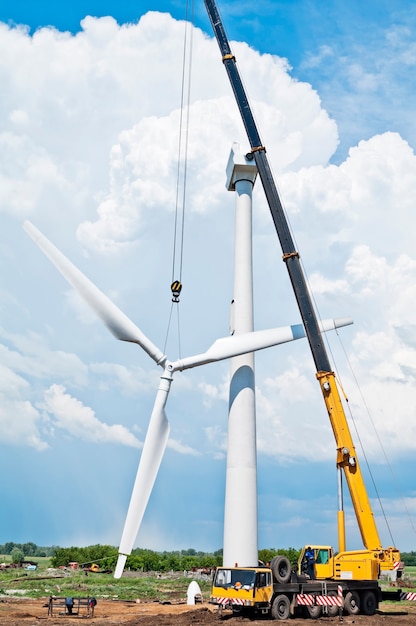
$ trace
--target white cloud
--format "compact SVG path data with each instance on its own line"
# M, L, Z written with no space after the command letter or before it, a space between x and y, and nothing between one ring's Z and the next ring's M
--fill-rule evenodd
M100 421L96 416L94 411L75 398L66 393L65 388L61 385L53 384L45 393L44 400L42 407L50 417L52 426L61 429L73 437L85 441L99 443L115 443L138 448L143 444L125 427L119 424L109 425Z
M66 186L66 180L59 170L59 166L43 147L37 146L32 141L24 132L30 128L23 128L0 133L0 152L8 157L3 159L0 177L0 207L17 216L24 216L30 214L38 204L42 202L46 190L53 193L53 189ZM17 114L14 110L10 115L11 121L15 123L17 119ZM26 115L25 111L19 111L18 118L23 121Z
M69 206L75 219L85 214L77 231L83 245L109 253L143 236L154 209L171 212L174 207L180 97L180 71L184 25L163 14L149 12L137 24L119 27L113 18L85 18L82 31L74 36L45 28L31 36L23 29L9 29L1 24L0 62L6 96L0 111L9 123L1 137L5 178L0 197L0 210L22 215L36 211L61 213ZM309 85L295 81L289 76L286 61L270 55L261 55L240 42L235 47L249 90L257 95L253 104L273 153L277 144L283 148L274 154L278 169L294 168L328 161L337 144L336 126L321 107L319 98ZM242 127L225 75L222 71L215 42L196 29L193 34L193 62L195 69L192 78L189 143L189 211L209 211L218 204L223 193L224 167L217 154L227 154L233 141L242 134ZM279 94L279 109L274 105ZM90 211L96 209L96 218Z
M186 444L184 444L180 441L170 438L168 441L167 447L171 449L180 454L187 455L196 456L200 456L202 453Z
M334 51L330 46L326 45L321 45L319 48L317 53L313 54L311 52L307 53L305 60L301 63L303 68L316 68L334 56Z
M0 139L7 150L0 151L0 171L8 173L0 196L0 211L9 218L32 214L33 221L81 256L75 240L76 233L94 270L116 302L131 302L130 310L137 310L137 299L153 336L163 336L160 279L170 272L171 225L175 208L180 87L183 24L155 11L142 17L138 24L119 27L113 18L85 18L82 31L75 36L44 28L31 37L25 29L11 29L1 24L0 63L6 95L0 105L4 125ZM311 85L291 78L288 62L273 55L260 55L243 43L232 44L280 187L319 307L354 317L354 365L368 377L368 390L388 380L409 384L409 401L414 366L412 320L414 289L413 199L416 195L415 154L398 133L386 132L357 143L340 165L328 164L339 143L337 129ZM228 328L228 320L217 322L225 307L216 298L230 298L219 278L231 273L230 259L223 258L222 240L231 248L231 233L224 232L225 207L234 201L224 190L225 166L232 143L246 137L214 41L195 29L188 154L186 268L191 286L184 291L185 325L204 346L210 344L204 329ZM53 332L48 336L49 346L31 328L23 335L7 333L3 336L2 361L28 384L37 379L40 388L17 392L17 400L36 403L44 387L69 389L58 395L104 433L108 432L88 406L88 383L107 393L115 389L125 399L154 394L157 374L135 363L121 364L109 341L105 359L83 354L81 337L74 355L64 349ZM263 356L272 365L260 367L258 379L259 451L288 459L297 454L302 427L308 420L308 398L312 398L310 411L322 410L322 400L307 365L286 359L277 365L274 357ZM255 199L255 231L262 248L256 255L260 319L268 314L274 324L292 322L293 294L284 292L282 307L272 277L283 291L281 273L269 268L270 257L279 246L257 181ZM213 371L201 369L193 380L203 400L200 412L207 416L228 402L228 375L218 382ZM87 348L92 332L91 318L68 291L66 305L81 323L77 329ZM196 445L174 435L171 445L194 450ZM175 387L191 394L193 384L181 376ZM225 426L214 415L208 435ZM77 405L75 388L82 388L84 404ZM332 58L333 48L321 50L321 57ZM408 416L404 409L397 416L401 425ZM352 68L362 78L373 73ZM51 316L43 323L62 324ZM33 269L32 281L44 270ZM201 291L187 299L194 287ZM54 298L44 286L45 298ZM15 310L23 294L16 295Z
M157 388L158 373L154 371L149 372L134 366L127 367L123 365L115 363L94 363L90 365L90 370L100 376L100 386L108 388L114 388L119 389L122 394L128 396L136 396L141 393L146 392L154 392Z
M303 168L300 172L285 173L281 178L280 184L287 209L294 214L297 238L302 236L307 237L306 247L319 235L319 240L326 253L325 244L332 245L336 242L346 242L350 245L366 242L377 250L383 249L390 256L404 251L413 252L412 243L404 226L411 218L413 211L413 197L416 192L415 155L409 145L396 133L389 132L371 138L350 149L348 158L338 166L334 165ZM386 249L384 228L388 228L392 239Z
M19 399L28 391L28 384L24 379L2 364L0 367L0 440L5 444L16 446L25 446L32 447L39 451L45 450L49 445L43 439L40 431L42 422L41 416L35 408L28 401Z
M9 345L0 345L0 353L3 364L25 376L40 379L44 379L51 375L69 381L78 386L83 386L87 383L88 373L87 368L77 355L58 350L52 350L45 341L45 337L31 331L23 335L8 333L1 330L0 335Z
M204 429L204 432L208 442L216 449L213 455L215 459L223 459L226 453L227 447L227 437L226 432L225 421L223 426L217 425L213 426L209 426Z
M225 381L224 381L219 385L214 385L209 383L201 382L199 385L199 389L204 399L204 403L209 406L213 401L220 400L228 401L229 389L229 378Z

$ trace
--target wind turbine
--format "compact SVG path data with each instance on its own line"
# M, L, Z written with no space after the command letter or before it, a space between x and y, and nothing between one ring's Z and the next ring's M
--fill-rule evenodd
M252 352L297 339L305 337L303 325L299 324L278 328L239 334L218 339L203 353L174 361L169 361L164 353L102 292L33 225L29 221L25 221L22 227L72 286L93 310L117 339L138 344L163 370L160 380L143 447L119 548L119 555L114 575L115 579L121 577L127 558L131 553L166 447L170 428L165 411L165 407L174 373L205 364ZM323 332L353 323L349 317L323 321L319 325Z

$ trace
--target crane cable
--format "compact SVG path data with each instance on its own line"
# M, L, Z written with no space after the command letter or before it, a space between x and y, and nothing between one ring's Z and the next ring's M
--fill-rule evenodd
M409 510L406 504L405 498L403 494L384 447L371 414L370 410L366 402L362 391L340 336L339 335L338 330L336 330L341 347L343 351L351 373L356 384L370 422L375 433L386 463L390 473L397 492L402 502L403 507L407 515L410 524L415 535L416 535L416 528L414 524ZM366 457L363 448L361 441L360 443L373 484L376 491L379 502L379 504L392 540L394 546L394 543L382 504ZM358 437L357 428L349 407L351 417Z
M338 329L336 327L335 331L352 375L357 387L374 431L393 480L396 489L400 497L413 531L416 536L416 529L405 501L404 497L390 463L373 419L347 354ZM395 544L390 526L382 502L373 473L362 442L355 419L346 395L343 388L339 374L337 372L336 377L341 389L348 408L349 415L354 427L361 451L374 489L385 524L393 545ZM314 305L315 311L319 320L321 319L315 298L308 279L306 269L301 261L306 280ZM334 355L330 345L329 338L323 333L323 339L331 356L331 359L335 366L335 371L337 369Z
M176 182L175 212L173 242L171 285L172 302L167 329L165 343L165 349L167 341L172 318L174 304L179 304L182 287L182 278L184 243L184 232L186 201L186 192L188 157L190 110L191 78L194 16L194 0L187 1L186 5L184 25L184 37L182 63L181 97L179 127ZM179 353L180 355L180 328L178 311L178 331Z
M334 365L334 371L336 375L336 379L348 408L349 417L353 424L356 435L356 439L360 446L361 454L367 468L368 473L376 495L379 505L392 545L395 545L392 533L382 502L372 470L362 442L358 427L353 415L349 401L342 384L340 375L336 364L336 360L332 350L330 342L328 337L324 335L323 339L331 356L331 360ZM387 458L386 454L380 439L376 430L375 425L369 413L368 407L365 401L349 360L342 342L340 333L336 327L335 332L355 381L360 393L374 430L375 430L380 446L383 452L391 472L392 470ZM307 278L311 295L314 302L315 309L319 315L316 301Z

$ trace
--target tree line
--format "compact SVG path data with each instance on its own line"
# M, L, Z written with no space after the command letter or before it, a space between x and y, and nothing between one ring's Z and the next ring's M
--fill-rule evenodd
M127 560L126 567L131 570L147 572L152 571L164 572L171 571L190 571L194 569L212 569L222 564L223 553L222 549L211 553L202 552L191 548L186 550L157 552L147 549L135 548ZM71 562L78 562L81 566L88 566L94 563L99 564L101 569L114 570L118 556L117 548L110 546L96 545L85 547L57 548L51 561L53 567L64 566ZM268 549L259 551L259 559L265 563L269 562L277 554L285 554L295 564L299 555L299 551L292 548L278 550Z
M4 544L0 544L0 554L7 555L11 555L13 551L19 550L23 555L25 557L31 556L32 557L49 557L53 555L57 546L44 547L38 546L32 542L23 543L7 542Z
M63 548L58 546L41 547L32 542L22 543L8 542L0 546L0 554L10 555L13 562L20 562L29 557L51 557L51 567L67 566L72 562L77 562L82 567L87 567L96 562L102 569L114 570L118 556L118 550L115 546L97 544L92 546ZM193 569L211 569L221 565L223 553L222 549L209 553L198 551L192 548L184 550L158 552L137 547L127 559L126 567L132 570L147 572L152 571L164 572L169 571L189 571ZM273 557L279 554L285 555L295 567L301 550L293 548L287 548L275 549L259 549L259 560L265 563L270 563ZM416 551L401 554L401 558L407 566L416 566Z
M401 553L401 558L405 564L405 565L410 566L416 566L416 551L412 551L408 553Z
M0 554L11 555L13 563L19 563L30 557L51 557L51 567L66 567L72 562L77 562L80 567L87 567L96 562L102 569L114 570L118 556L118 549L114 546L98 544L84 547L73 547L63 548L58 546L40 547L33 542L29 542L24 544L11 542L0 545ZM190 548L185 550L157 552L149 549L135 548L127 560L126 567L132 570L145 572L154 571L162 572L171 571L189 571L193 569L211 569L221 565L223 554L222 549L209 553ZM259 551L259 559L265 563L269 563L276 554L284 554L292 563L296 563L300 551L293 548L287 549L264 549Z

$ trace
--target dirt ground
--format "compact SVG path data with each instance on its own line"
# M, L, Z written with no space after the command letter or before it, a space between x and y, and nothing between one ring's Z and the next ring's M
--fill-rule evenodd
M95 608L95 617L86 617L85 613L81 616L71 616L59 615L59 608L55 616L48 616L47 599L36 600L2 597L0 601L0 626L32 626L42 620L46 621L48 626L67 625L72 622L86 622L95 626L204 626L226 624L230 626L264 626L268 623L279 624L267 619L254 619L232 616L229 611L220 616L214 608L206 604L191 606L185 604L163 605L157 602L146 603L100 600ZM296 618L285 621L289 626L310 626L323 625L332 626L336 624L362 626L416 626L416 602L409 606L390 605L373 616L363 616L323 617L316 620Z

